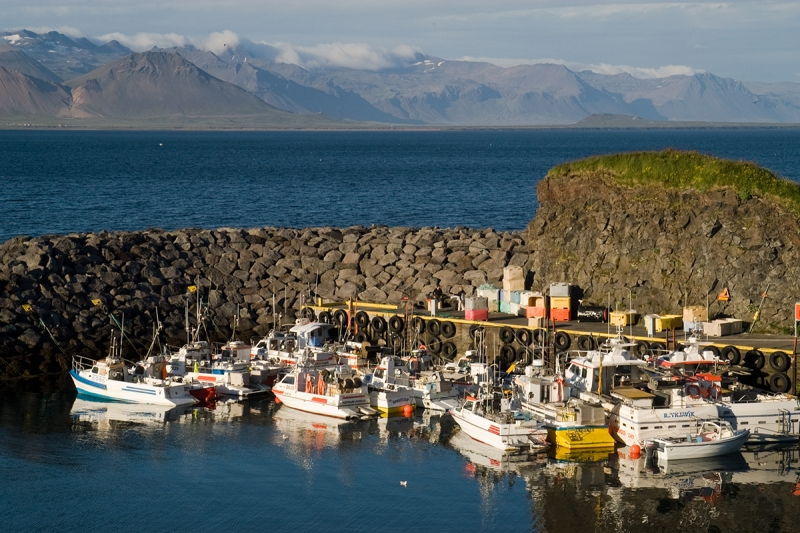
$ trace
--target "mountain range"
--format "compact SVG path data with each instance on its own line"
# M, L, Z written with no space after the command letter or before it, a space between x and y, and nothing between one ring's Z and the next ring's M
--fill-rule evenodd
M360 70L332 66L310 69L278 61L269 46L243 41L217 54L189 46L135 53L116 41L99 44L84 38L74 39L56 32L41 34L25 30L0 33L0 120L68 121L69 125L126 124L263 127L353 127L365 124L421 126L483 126L498 127L585 124L588 116L624 116L642 118L647 124L685 122L800 124L800 83L743 82L706 73L650 79L636 78L628 74L607 75L586 71L575 72L559 64L533 64L505 68L482 62L448 60L419 54L406 64L380 70Z

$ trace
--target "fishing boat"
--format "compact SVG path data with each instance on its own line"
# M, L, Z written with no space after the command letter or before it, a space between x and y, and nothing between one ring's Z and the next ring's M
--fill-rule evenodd
M649 453L654 452L658 458L665 461L676 460L689 460L720 456L740 451L749 436L750 430L734 430L728 422L722 421L707 421L702 423L696 431L688 432L682 436L668 436L645 440L645 448Z
M265 337L257 342L250 350L251 357L275 361L288 365L296 365L301 357L306 363L321 368L332 368L339 364L338 358L333 346L333 340L336 327L330 324L319 322L311 322L305 318L298 318L293 326L288 332L277 330L273 330Z
M413 411L417 405L411 389L398 385L395 380L394 356L387 356L382 358L379 364L372 373L364 374L362 380L368 387L370 402L370 406L383 414L389 415L406 414Z
M635 444L643 446L646 439L658 438L666 434L678 436L685 434L698 419L707 420L718 418L717 407L698 396L692 394L683 375L664 374L648 367L647 362L632 356L630 350L635 344L629 342L620 335L610 339L596 350L590 350L584 355L570 359L563 379L571 386L571 395L589 402L599 402L604 408L610 432L616 439L629 446Z
M595 449L614 449L615 442L605 421L605 413L602 405L598 402L593 402L571 397L570 385L565 382L557 367L554 373L544 369L544 360L534 360L526 367L523 375L515 375L513 383L516 396L520 399L521 409L530 413L542 421L548 432L549 443L572 450Z
M104 359L96 360L74 355L70 375L79 395L117 401L175 406L195 404L195 400L190 393L191 385L167 378L166 362L162 356L149 356L143 363L136 364L125 361L122 357L116 340L112 340L112 344L108 356Z
M684 343L684 347L680 350L672 351L656 358L656 366L666 368L675 368L690 369L695 371L704 368L723 366L729 363L725 360L721 359L719 353L719 349L714 347L713 343L701 340L695 332Z
M291 372L287 373L280 382L276 383L272 390L276 397L276 402L284 404L288 407L312 413L346 419L363 419L379 415L378 411L370 407L369 388L350 367L338 366L332 371L321 369L302 358Z
M461 405L448 411L462 431L474 439L504 451L514 451L526 448L546 448L547 430L542 428L542 424L528 413L511 409L511 402L501 391L490 390L488 386L483 386L477 397L467 396Z

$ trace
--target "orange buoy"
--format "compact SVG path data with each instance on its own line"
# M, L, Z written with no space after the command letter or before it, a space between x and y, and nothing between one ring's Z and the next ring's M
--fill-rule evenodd
M403 407L403 413L405 417L411 417L413 413L413 408L411 405L407 405Z
M276 396L274 399L275 403L277 404L281 404L281 399Z
M630 448L630 456L633 460L634 459L638 458L640 455L641 449L639 445L635 444L633 444Z

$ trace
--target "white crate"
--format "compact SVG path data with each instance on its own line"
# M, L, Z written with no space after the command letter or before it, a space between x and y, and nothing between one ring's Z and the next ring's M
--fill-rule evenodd
M557 283L552 283L550 286L550 297L567 297L571 296L571 285L565 282L559 282Z

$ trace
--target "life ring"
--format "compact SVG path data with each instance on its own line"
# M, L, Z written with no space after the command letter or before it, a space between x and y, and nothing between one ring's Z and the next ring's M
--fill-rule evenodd
M502 327L499 332L499 337L501 341L505 344L510 344L514 342L515 338L514 332L511 328L507 327Z
M555 334L554 339L554 344L557 349L564 351L568 350L571 344L571 339L569 335L562 331L560 331Z
M688 383L685 388L685 394L690 397L694 399L700 398L701 393L701 389L699 385L695 383Z
M310 375L307 375L306 377L305 392L308 393L313 394L313 388L314 390L313 381Z
M374 332L381 334L385 332L387 328L387 324L385 319L381 316L374 316L371 321L371 326Z
M405 323L403 318L399 316L395 315L390 318L388 323L390 331L394 333L399 333L403 331L405 327Z
M456 332L456 326L451 322L447 321L441 323L440 329L441 331L441 335L445 338L451 338L455 336Z
M791 365L791 360L788 355L784 352L780 351L776 351L769 355L769 364L771 368L777 372L785 372Z

